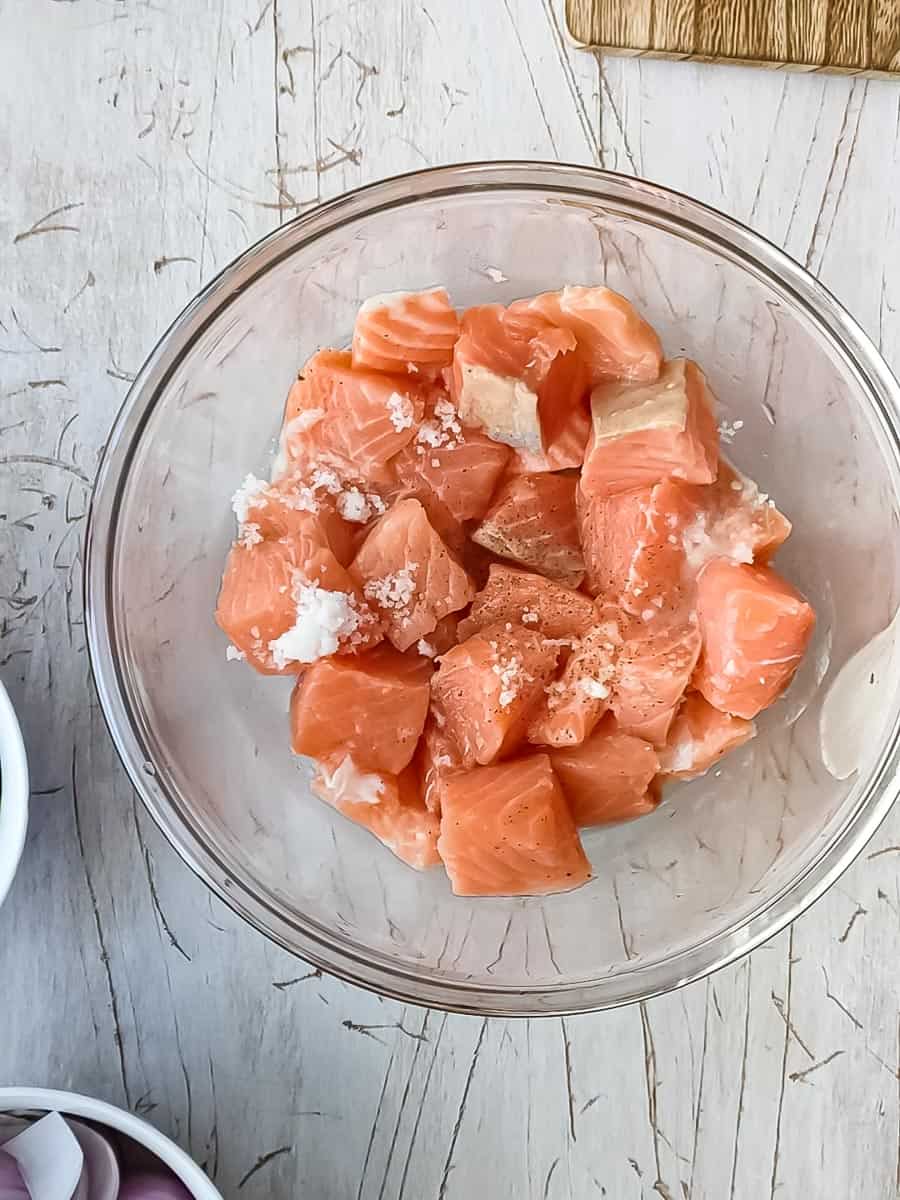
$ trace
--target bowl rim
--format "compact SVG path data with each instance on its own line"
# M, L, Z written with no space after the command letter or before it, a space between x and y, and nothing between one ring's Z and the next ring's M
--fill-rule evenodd
M5 686L0 681L0 776L2 780L0 787L0 907L9 891L21 860L25 845L28 825L30 788L27 758L19 721Z
M826 891L858 855L884 819L900 791L900 713L895 720L863 790L822 851L771 898L732 927L706 937L665 959L611 975L532 986L438 978L362 947L332 929L321 934L313 921L298 916L291 920L231 874L216 852L188 826L152 763L152 756L139 735L115 648L114 607L110 581L120 495L146 421L183 354L239 293L295 250L351 221L419 201L479 192L507 191L578 194L593 207L612 201L718 244L747 269L793 299L857 376L900 467L900 386L868 335L819 281L779 247L730 216L667 187L593 167L573 164L512 160L455 164L407 173L365 185L308 210L258 240L218 273L182 311L157 342L131 386L114 421L98 467L85 530L85 618L91 667L107 726L130 779L152 817L186 864L243 919L284 949L344 980L406 1003L483 1016L560 1016L617 1007L664 994L726 966L781 931Z
M207 1175L177 1144L142 1118L109 1103L79 1093L25 1086L0 1088L0 1112L21 1111L53 1112L93 1121L123 1134L150 1151L175 1174L197 1200L224 1200Z

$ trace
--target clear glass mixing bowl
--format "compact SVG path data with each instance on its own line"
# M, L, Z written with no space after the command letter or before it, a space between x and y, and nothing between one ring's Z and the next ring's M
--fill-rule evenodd
M137 378L111 433L96 484L87 540L87 614L93 669L110 730L137 790L176 849L215 891L268 936L318 966L390 996L456 1010L504 1014L569 1013L645 998L696 978L749 950L798 915L854 859L896 795L900 664L892 658L854 775L840 782L826 770L818 729L823 695L846 658L888 624L900 593L898 385L861 330L817 282L776 248L724 216L681 196L641 182L588 169L531 163L458 166L393 179L352 193L298 218L255 245L208 286L166 333ZM631 297L659 331L668 354L686 353L701 361L728 421L743 420L730 454L794 520L794 532L778 563L813 602L820 616L810 656L789 694L762 718L760 737L701 780L673 788L653 816L585 834L595 879L581 890L545 899L454 899L442 872L415 873L309 793L310 768L290 754L286 713L290 684L225 660L225 641L212 619L222 566L234 530L228 498L247 472L267 473L284 396L301 362L321 345L347 343L359 301L375 293L444 284L458 306L510 299L571 282L605 283Z

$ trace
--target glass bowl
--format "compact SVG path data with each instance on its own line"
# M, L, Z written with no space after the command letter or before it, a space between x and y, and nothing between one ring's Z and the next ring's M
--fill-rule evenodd
M276 942L330 972L395 998L460 1011L509 1015L577 1012L643 999L702 976L752 948L802 912L848 865L883 818L896 793L900 656L891 657L851 778L837 780L827 770L818 727L823 698L842 663L891 621L900 586L898 385L859 327L812 277L772 245L733 221L687 198L630 178L564 165L505 163L446 167L378 183L319 207L270 234L220 274L178 318L142 368L115 423L99 470L87 534L87 620L94 675L114 741L141 797L179 853L221 897ZM671 788L659 810L638 821L585 834L595 878L579 891L537 899L454 899L442 872L416 873L309 793L310 768L288 746L289 680L259 677L242 664L226 661L226 641L211 618L233 526L229 498L246 473L267 474L286 392L303 360L320 346L348 342L357 305L370 294L444 284L458 306L511 299L568 283L605 283L629 296L657 328L669 355L687 353L703 364L728 423L744 422L729 452L794 521L794 534L778 559L781 570L810 597L819 614L814 644L789 694L761 719L759 737L701 780Z

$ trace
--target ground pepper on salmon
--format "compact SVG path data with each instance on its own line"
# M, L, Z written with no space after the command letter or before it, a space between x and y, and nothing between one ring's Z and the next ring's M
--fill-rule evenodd
M816 622L812 607L770 563L792 528L766 494L720 455L715 397L699 363L666 356L658 336L626 298L604 287L575 285L511 303L478 305L459 313L442 287L374 296L359 308L350 348L320 348L304 365L285 402L279 449L268 481L249 474L232 497L238 531L227 558L215 616L228 641L223 653L265 675L296 675L287 736L294 752L316 762L312 793L416 870L444 867L452 891L462 896L541 895L585 885L592 871L579 831L650 815L664 802L666 782L695 779L755 736L755 717L783 694L805 654Z

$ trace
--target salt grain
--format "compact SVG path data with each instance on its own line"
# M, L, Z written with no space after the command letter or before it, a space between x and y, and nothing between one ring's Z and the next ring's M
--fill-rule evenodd
M254 546L262 542L263 538L259 524L253 523L243 523L239 529L238 542L244 548L249 550Z
M361 619L352 602L352 597L343 592L329 591L315 585L298 582L294 591L296 617L294 626L279 637L268 643L276 667L281 669L290 662L310 663L337 652L342 640L349 638L358 628Z
M400 612L408 608L417 588L414 572L419 564L412 563L392 574L371 580L365 584L364 591L367 598L372 600L381 608L391 609Z
M246 521L250 510L255 507L264 507L266 500L265 494L268 490L268 484L249 473L232 498L232 505L235 516L239 524L243 525Z
M387 406L391 423L397 432L401 432L411 427L414 423L414 411L413 406L409 398L393 391L387 401Z

